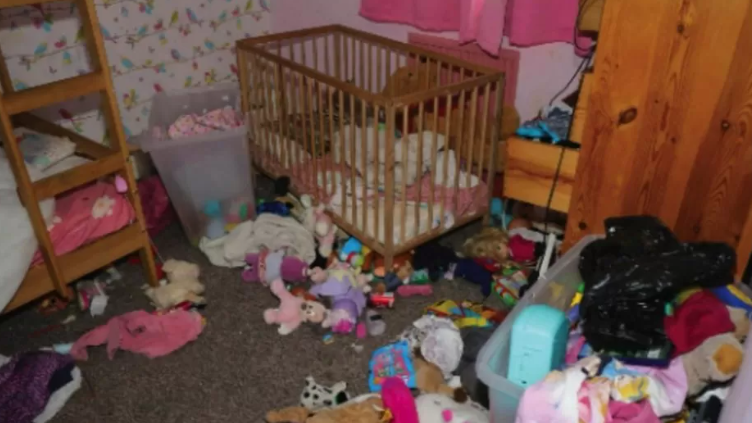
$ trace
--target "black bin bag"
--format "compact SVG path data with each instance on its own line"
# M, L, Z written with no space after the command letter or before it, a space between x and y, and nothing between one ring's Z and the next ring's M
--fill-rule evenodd
M668 342L663 326L666 304L674 299L679 292L691 287L710 288L732 284L736 260L735 251L729 245L721 243L681 243L660 220L651 216L628 216L605 219L606 238L589 243L580 254L579 270L584 281L584 290L580 308L584 336L595 350L622 351L642 351L663 346Z

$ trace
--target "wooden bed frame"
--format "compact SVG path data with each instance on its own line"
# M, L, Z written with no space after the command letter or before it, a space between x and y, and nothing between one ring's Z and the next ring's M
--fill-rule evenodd
M499 140L505 77L503 72L446 55L339 25L333 25L241 40L237 42L239 71L243 108L249 120L249 140L252 151L263 152L252 156L256 168L273 177L292 174L294 167L273 165L263 153L279 149L282 164L289 164L288 158L293 151L303 151L316 159L322 148L321 140L328 138L331 146L336 138L342 140L346 120L365 122L369 116L385 116L379 125L350 126L350 139L354 139L358 130L364 140L370 130L377 139L378 127L384 125L386 136L383 190L385 210L396 210L379 216L379 207L372 209L375 219L374 237L356 226L357 216L362 214L364 224L368 221L369 207L358 207L356 192L349 193L347 202L352 205L352 220L348 221L344 203L330 211L335 223L385 258L386 267L390 267L394 256L410 250L464 224L488 216L488 204L484 204L471 214L455 217L455 224L449 229L444 228L445 203L430 185L428 230L408 239L405 235L407 208L405 200L406 180L395 181L395 130L406 133L432 131L434 147L437 134L441 133L455 152L457 163L470 164L474 174L481 175L479 169L487 169L490 175L495 175L497 142L490 141L490 151L477 147L488 139ZM409 68L415 90L396 93L390 77L399 68ZM314 200L319 200L335 189L329 184L313 193ZM401 243L396 243L391 229L398 223L396 216L401 216ZM452 120L468 126L450 140ZM438 113L428 114L444 106L446 127L438 127ZM302 121L302 131L291 132L289 121ZM448 181L444 171L443 184L457 190L460 180ZM432 170L437 170L435 147L429 164ZM494 178L487 178L488 198L493 191ZM421 220L417 206L413 223L419 228ZM345 163L335 164L331 158L331 168L345 170ZM361 149L357 163L365 163L365 149ZM383 242L378 240L380 227L385 229ZM340 157L344 157L344 142L340 142ZM438 227L432 229L434 219L441 219ZM407 169L404 160L401 165L404 175ZM459 114L459 119L452 119L452 114ZM314 126L324 133L314 133ZM354 174L349 181L355 186ZM376 163L373 174L379 174Z
M67 286L81 277L138 250L149 282L156 287L158 283L153 255L129 158L129 151L125 139L93 0L74 0L80 13L92 69L91 73L15 92L6 63L0 59L0 85L4 93L0 99L0 123L4 147L18 186L19 195L28 213L45 262L30 269L14 297L1 313L6 313L52 292L69 299L70 291ZM114 174L122 176L128 184L127 197L137 213L135 222L123 229L99 239L65 255L56 256L42 215L38 205L39 201ZM94 161L35 182L31 181L26 170L26 165L13 134L14 126L25 126L39 132L68 138L76 144L76 153ZM94 93L102 94L103 114L111 135L112 146L108 147L29 113L35 109ZM12 7L51 2L55 0L4 0L0 7Z

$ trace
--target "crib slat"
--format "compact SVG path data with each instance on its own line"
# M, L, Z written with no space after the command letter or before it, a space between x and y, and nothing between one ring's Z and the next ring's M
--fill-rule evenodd
M265 125L268 127L269 132L269 136L267 140L268 144L266 148L267 153L269 153L272 159L277 159L276 155L277 151L275 147L275 139L277 139L277 135L273 128L274 122L273 116L274 112L274 104L271 93L271 79L269 73L270 65L267 61L264 66L263 73L264 77L265 99L264 105L266 121Z
M380 149L381 149L378 131L379 122L378 118L379 114L379 106L373 103L373 122L372 131L374 139L374 147L375 157L373 162L374 176L374 187L378 190L383 182L379 172L379 167L381 163L380 158ZM376 239L379 239L380 220L380 201L377 196L376 208L374 208L375 226L375 235ZM391 193L387 192L386 197L393 195L393 190ZM385 166L385 173L388 173Z
M318 184L318 161L316 160L315 149L315 122L313 110L314 106L314 100L313 96L314 84L308 77L304 77L307 88L307 97L306 101L308 109L310 130L308 132L309 144L306 150L307 154L312 154L313 172L313 177L315 189L315 193L314 195L316 199L320 198L320 188Z
M443 230L445 223L446 194L448 190L447 184L448 172L448 147L451 131L452 101L453 95L447 95L446 127L445 140L445 150L443 155L442 182L442 192L440 208L440 228Z
M418 141L418 163L421 167L419 171L422 176L424 172L423 163L423 155L424 137L423 133L424 129L424 103L422 100L418 106L418 116L417 133L419 134ZM422 183L418 182L417 195L419 204L423 202L422 191ZM419 215L419 207L415 207L415 220L417 224L420 228ZM432 224L430 221L428 227L430 228ZM432 172L429 177L433 178Z
M261 63L258 56L254 56L254 64L253 68L254 76L254 121L255 121L260 133L259 139L255 140L255 144L257 155L259 155L258 161L262 166L266 164L266 152L264 149L265 141L268 136L268 129L264 123L264 119L263 115L266 107L263 105L263 100L264 84L261 69Z
M403 106L403 124L401 145L402 145L401 157L402 171L401 198L401 214L400 243L404 243L407 239L406 234L406 226L407 204L406 198L407 184L407 180L406 176L408 171L407 149L408 122L408 114L409 110L407 106ZM415 220L416 233L411 235L414 236L419 235L419 227L418 219ZM414 183L420 184L421 172L416 169L417 178ZM420 166L420 162L416 162L414 166ZM418 210L417 201L415 209ZM387 207L387 211L391 210L391 208ZM385 227L389 228L392 226L388 225Z
M376 49L376 79L373 88L373 92L379 92L380 90L382 74L382 49L380 46L376 46L375 51Z
M366 68L365 49L363 40L361 39L359 42L359 52L360 66L359 70L360 75L360 79L358 84L361 89L365 89L366 78L365 76Z
M286 171L289 164L288 159L288 148L285 137L287 126L286 127L285 107L284 100L282 95L283 83L281 75L282 70L279 64L275 63L273 76L274 80L273 84L276 98L276 118L278 126L278 142L281 153L282 166Z
M366 188L368 184L368 178L366 154L368 146L367 141L367 136L365 123L366 119L366 114L367 104L365 100L361 99L361 121L362 123L360 127L361 131L361 158L360 156L363 184L362 188L363 214L363 222L362 226L363 232L368 233L368 209L369 211L367 192ZM353 137L353 144L351 148L355 149L355 140ZM374 239L378 239L378 234L374 234ZM378 201L378 192L375 197Z
M350 64L348 50L348 43L349 37L343 34L342 33L340 37L341 43L341 49L342 53L343 61L342 65L344 69L344 76L343 80L347 82L350 78L351 73L350 72Z
M308 62L307 61L306 43L305 39L302 39L300 43L301 49L301 53L302 65L305 66L309 66Z
M483 96L485 100L482 104L483 109L482 112L481 132L480 136L481 144L486 142L489 108L489 104L491 83L485 83L484 96ZM482 173L484 165L484 158L485 148L480 148L479 155L479 172Z
M496 159L497 149L499 142L501 127L503 107L502 108L505 84L505 76L502 74L499 78L496 84L495 114L494 125L492 129L491 143L491 150L489 159L488 174L488 182L487 182L489 197L493 192L494 190L496 166L497 161ZM487 205L489 208L484 217L484 224L489 224L490 218L490 197L486 200L488 201Z
M348 147L350 157L349 166L351 174L351 195L352 217L351 223L357 227L357 211L360 203L357 200L357 187L355 183L355 179L356 169L358 169L355 152L355 142L356 127L354 120L358 118L355 115L355 98L353 95L349 95L350 117L349 127L350 131ZM344 151L344 145L341 149L341 161L345 162ZM363 195L363 202L367 201ZM363 190L365 190L365 183L363 186ZM346 136L343 134L342 139Z
M341 177L342 175L342 181L338 184L334 177L335 173L334 159L334 155L332 150L334 138L334 117L333 102L334 88L327 85L328 101L329 127L329 139L328 144L330 152L325 156L328 157L328 166L331 170L333 175L332 182L332 192L336 192L337 186L341 184L344 190L344 175L340 172ZM344 217L344 191L343 194L341 214Z
M342 38L340 33L335 33L333 36L334 64L334 68L335 76L338 80L342 81L342 65L345 64L341 62L342 54ZM339 107L342 107L341 102Z
M475 134L477 123L478 88L474 87L471 97L470 113L469 122L470 126L469 131L469 139L468 168L466 174L466 186L470 188L471 174L474 168L474 156ZM481 147L483 146L484 140L481 140ZM482 169L482 165L478 167Z
M315 135L317 138L314 144L314 161L321 156L318 151L323 152L325 142L324 139L325 130L324 119L324 109L322 99L323 94L322 90L321 83L317 81L316 86L317 111L319 124ZM324 187L325 195L328 197L331 193L328 189L328 185L326 182L326 169L322 171L324 179Z
M300 125L296 122L294 125L294 146L296 165L301 163L303 160L303 154L305 150L304 129L302 133L300 127L301 124L305 129L305 116L303 103L303 98L305 94L301 85L300 74L296 72L291 72L291 84L293 92L293 97L295 101L293 101L295 120L301 119ZM293 168L297 169L297 176L300 176L300 169L296 166Z
M389 271L392 267L392 261L394 253L394 214L395 188L394 180L395 154L394 150L395 124L395 111L394 107L390 105L385 108L386 118L385 185L384 228L385 264L385 270ZM377 206L376 225L376 234L379 234L378 226L379 222L378 212L379 208ZM375 106L376 111L375 116L378 117L378 106ZM403 213L403 231L404 229L404 217L405 213ZM373 128L378 131L378 124ZM403 185L405 180L403 174Z
M312 41L312 46L313 64L313 68L317 71L319 70L318 63L318 45L317 47L318 42L318 38L314 37L311 41Z
M324 54L324 71L326 75L331 76L333 75L330 72L330 61L331 57L329 54L329 39L327 35L326 34L323 38Z
M434 213L435 193L435 188L437 177L437 152L438 148L437 143L437 137L439 130L438 116L439 106L439 99L437 95L433 101L433 115L431 161L431 183L429 184L430 190L429 212L431 225L432 225L435 218ZM437 87L440 83L440 77L441 61L436 61L437 77Z
M382 82L379 78L377 89L380 93L383 89L383 88L388 80L392 72L391 64L392 50L391 48L387 48L386 51L385 79L382 84ZM392 86L386 95L393 96L393 87Z
M458 134L457 139L457 146L455 149L456 156L455 167L454 187L453 194L453 211L455 214L458 209L459 193L460 171L460 166L463 156L463 152L466 147L466 143L464 135L464 123L466 103L466 90L463 90L460 95L459 104L459 121L457 130Z

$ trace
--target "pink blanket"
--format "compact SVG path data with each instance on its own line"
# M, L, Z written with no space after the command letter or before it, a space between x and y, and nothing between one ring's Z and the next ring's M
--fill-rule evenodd
M135 218L135 213L131 205L123 195L117 192L113 184L102 182L97 182L79 189L66 193L56 199L55 210L53 221L48 227L55 254L59 256L70 252L85 244L125 227ZM42 262L41 254L38 250L34 257L32 266Z
M360 14L367 19L382 22L393 22L411 25L422 30L435 32L450 31L458 31L461 43L476 41L482 49L494 56L498 55L503 35L507 35L512 45L527 46L558 42L574 43L575 28L578 9L578 0L361 0ZM589 48L589 41L582 39L577 42L579 47Z

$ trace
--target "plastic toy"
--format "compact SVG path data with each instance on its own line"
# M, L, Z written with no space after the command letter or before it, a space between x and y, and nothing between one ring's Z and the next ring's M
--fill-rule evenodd
M247 265L243 271L242 278L248 282L260 282L267 285L275 279L280 278L288 282L305 282L310 273L307 263L295 256L285 256L283 251L269 252L264 251L260 253L253 253L246 255L246 261Z
M343 262L348 263L354 267L358 267L362 266L363 262L362 252L363 246L361 242L353 237L349 237L345 243L340 247L339 254L339 260Z
M394 293L371 293L369 297L369 301L372 306L376 308L393 308L395 302L395 298Z
M748 313L752 312L752 300L743 292L737 287L733 285L727 285L727 286L711 289L711 292L725 304L731 307L744 309Z
M433 287L430 285L402 285L397 288L397 293L401 296L406 297L418 295L425 296L429 296L433 294Z
M281 279L276 279L271 284L271 292L280 299L280 305L278 308L265 310L263 314L264 319L267 324L279 324L278 334L282 335L286 335L298 328L301 323L306 321L316 323L323 323L328 314L326 308L320 303L313 301L307 301L288 292Z
M512 327L508 368L508 379L519 386L525 388L534 384L541 380L551 371L557 369L563 363L567 344L569 324L564 313L559 310L546 305L536 304L525 307L516 319Z
M324 335L322 339L323 343L326 345L332 344L334 342L334 338L332 333L328 333Z
M523 287L527 285L527 277L523 271L515 267L509 267L504 269L501 274L495 274L493 277L492 289L502 300L505 305L510 308L514 307L520 298L520 293Z
M207 216L209 220L205 230L206 237L210 239L215 239L225 235L225 222L222 216L220 204L218 200L209 200L204 204L203 213Z
M252 218L252 208L251 210L252 202L247 198L240 198L231 201L229 207L226 217L227 224L233 224L235 225Z
M369 363L370 374L369 377L369 387L372 392L380 392L383 384L386 379L392 377L400 378L408 388L416 388L416 382L415 373L408 342L405 340L384 346L375 350Z

